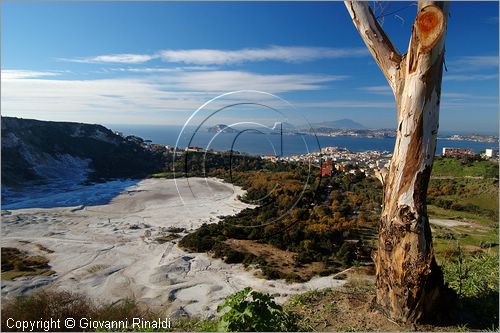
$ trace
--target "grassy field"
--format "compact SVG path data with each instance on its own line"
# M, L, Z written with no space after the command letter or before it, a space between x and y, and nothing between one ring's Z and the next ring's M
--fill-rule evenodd
M475 177L498 178L498 162L488 160L470 161L465 161L454 158L436 158L433 165L432 176L462 177Z
M467 161L451 158L436 158L434 165L428 192L428 211L430 219L440 219L461 221L463 225L450 227L433 225L433 233L434 245L438 260L443 258L450 250L459 246L470 252L488 250L490 244L494 246L499 243L498 230L499 203L498 174L498 162L481 160ZM498 253L498 247L487 251Z

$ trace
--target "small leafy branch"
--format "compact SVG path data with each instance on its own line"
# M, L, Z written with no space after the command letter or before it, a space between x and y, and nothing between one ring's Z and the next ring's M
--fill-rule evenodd
M217 312L225 312L220 319L218 326L218 331L298 331L297 319L292 315L283 309L281 305L277 304L272 296L252 290L250 287L244 289L226 298L224 302L217 307Z

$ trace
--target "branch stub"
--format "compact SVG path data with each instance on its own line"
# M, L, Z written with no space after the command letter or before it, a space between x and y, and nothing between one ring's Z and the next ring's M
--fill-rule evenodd
M420 42L421 51L426 52L430 51L434 46L437 42L443 33L445 29L446 18L442 10L438 7L434 5L430 5L423 8L419 13L416 19L416 32Z

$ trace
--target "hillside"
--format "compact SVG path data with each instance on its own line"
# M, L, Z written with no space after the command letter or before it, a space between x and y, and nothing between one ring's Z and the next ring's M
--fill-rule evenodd
M346 276L350 282L361 283L354 288L314 291L307 295L297 295L288 302L292 311L302 317L307 331L326 331L417 330L413 328L395 326L381 315L374 312L370 304L375 295L374 272L369 253L376 248L382 189L377 181L360 173L339 173L314 182L318 187L311 186L283 220L275 221L299 191L303 173L291 164L280 165L280 171L269 168L259 172L232 175L247 192L242 200L248 202L260 197L267 198L257 208L244 210L233 216L224 216L219 223L205 224L179 241L179 246L193 253L205 252L228 263L241 263L246 266L259 268L260 276L271 280L284 279L289 282L309 281L315 276ZM498 162L492 161L436 158L428 192L429 215L433 238L434 253L451 291L454 306L449 308L449 318L439 324L444 326L421 326L419 330L455 331L459 327L483 329L497 326L498 317ZM279 179L280 188L277 192L272 185Z
M78 183L88 180L98 180L112 178L139 177L158 171L162 164L162 157L143 147L140 141L125 138L100 125L64 122L55 122L7 117L2 117L2 144L1 148L2 166L2 186L21 186L35 182L48 182L56 180L63 180Z

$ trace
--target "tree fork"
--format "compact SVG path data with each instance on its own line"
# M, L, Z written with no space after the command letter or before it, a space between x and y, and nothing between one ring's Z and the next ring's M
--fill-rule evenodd
M427 189L434 158L437 137L442 73L444 58L444 41L448 4L444 2L420 1L417 16L414 22L407 54L400 55L376 20L367 2L345 1L346 6L358 31L393 90L397 107L398 119L396 143L389 171L384 181L384 206L379 227L378 249L374 256L377 280L376 301L377 307L390 318L399 322L414 322L434 316L442 288L444 284L442 274L434 258L431 233L426 206Z

